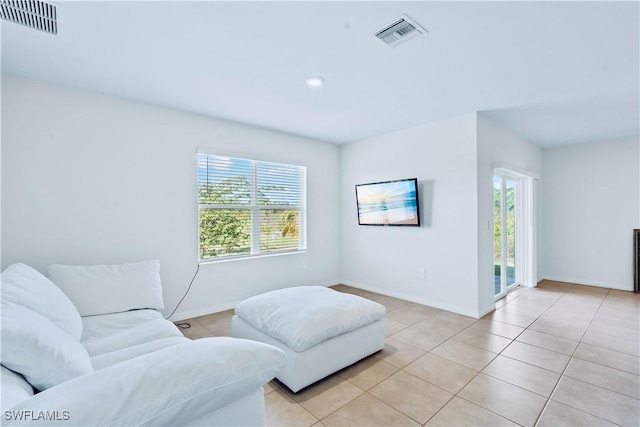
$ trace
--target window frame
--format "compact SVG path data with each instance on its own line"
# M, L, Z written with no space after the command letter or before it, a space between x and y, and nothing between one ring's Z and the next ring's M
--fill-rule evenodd
M197 226L197 253L199 264L205 264L249 259L305 253L307 249L307 167L302 165L284 161L280 159L259 159L241 153L225 153L217 150L203 149L199 148L196 153L196 168ZM250 202L246 204L200 203L200 182L199 173L200 165L199 161L200 155L236 159L250 162L251 166L250 189ZM201 250L200 246L201 234L200 214L203 209L247 210L250 215L250 252L245 254L238 254L201 258ZM259 165L280 165L289 168L296 168L298 175L298 181L299 189L297 206L282 204L259 204L259 192L258 171ZM273 211L275 210L294 210L298 212L298 244L296 249L275 250L266 252L261 249L261 211Z

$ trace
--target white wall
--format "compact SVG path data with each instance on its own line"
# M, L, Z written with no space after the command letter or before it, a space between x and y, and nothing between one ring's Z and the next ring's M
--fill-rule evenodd
M473 316L477 315L477 211L475 113L447 120L398 131L343 146L341 150L341 254L342 276L345 282L360 287ZM419 181L422 227L378 227L358 225L354 185L363 183L408 178L417 177ZM419 278L419 268L426 268L426 279Z
M543 209L544 233L544 278L628 290L633 290L633 275L632 230L640 227L640 216L639 159L640 141L636 139L577 145L544 150Z
M418 126L343 146L341 155L342 257L342 274L346 282L360 287L473 316L481 316L494 309L493 236L493 166L498 162L538 175L542 173L542 153L539 148L499 126L481 114L472 113L445 121ZM417 177L421 183L421 204L423 224L421 229L357 226L354 184L403 178ZM427 268L427 279L419 279L419 268Z
M495 306L494 301L495 286L494 273L494 231L493 227L494 203L493 183L494 167L496 163L501 163L510 167L516 171L540 176L542 172L542 149L503 128L481 114L477 116L478 167L478 254L479 276L479 310L483 313L488 311ZM537 206L534 206L534 230L539 230ZM534 204L539 204L540 200L535 190L536 186L534 182ZM541 277L540 255L537 259L538 276ZM539 253L538 248L533 249Z
M395 132L340 147L308 139L4 75L2 79L2 252L2 269L13 262L25 262L43 271L49 263L87 264L125 262L149 258L160 258L168 314L184 292L197 266L196 147L205 147L308 166L308 253L202 265L191 292L174 318L178 319L231 307L236 302L254 294L286 286L335 283L340 279L349 284L473 316L481 315L492 305L493 283L492 270L493 238L488 222L492 220L492 164L498 160L543 175L542 235L540 240L539 277L632 290L631 229L640 227L640 142L636 139L545 150L544 154L537 148L476 113ZM357 225L354 185L361 183L415 177L420 181L422 227L367 227ZM418 269L426 267L427 279L419 278Z
M171 311L188 286L197 266L196 147L208 147L304 165L308 167L308 253L202 265L191 290L174 319L226 308L251 295L285 286L335 283L339 275L339 211L336 194L339 188L339 150L335 145L127 101L120 99L2 75L2 268L19 261L43 271L50 263L82 264L127 262L150 258L160 258L167 314ZM306 271L300 268L304 260Z

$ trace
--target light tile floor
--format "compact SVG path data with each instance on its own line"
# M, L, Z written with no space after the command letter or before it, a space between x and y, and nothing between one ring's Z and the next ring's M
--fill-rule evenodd
M533 289L519 288L497 302L497 310L479 320L449 312L342 285L334 286L336 290L360 295L386 305L386 344L383 350L295 394L275 380L265 386L266 422L273 426L464 426L538 425L543 426L595 426L612 425L639 426L640 419L640 294L557 282L545 281ZM211 336L226 336L230 334L230 319L234 312L230 310L187 320L192 328L182 330L185 335L194 339Z

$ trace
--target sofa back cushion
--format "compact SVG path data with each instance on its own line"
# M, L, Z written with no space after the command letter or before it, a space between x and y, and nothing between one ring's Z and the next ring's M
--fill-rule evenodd
M79 312L69 298L50 280L34 269L22 263L10 265L2 274L2 286L1 295L2 301L18 304L36 312L48 319L78 341L80 339L83 325Z
M48 267L48 277L65 292L77 308L81 316L88 316L114 313L137 309L143 309L148 308L160 310L164 308L160 276L160 267L158 259L117 265L102 265L80 266L61 265L55 264Z
M32 386L39 390L44 390L76 377L93 371L87 351L79 341L64 331L47 318L34 311L20 305L2 301L0 308L1 332L1 344L0 359L3 365L15 372L22 374Z
M4 366L0 366L0 396L1 410L3 411L8 410L16 405L33 396L34 392L33 388L22 375L8 369Z

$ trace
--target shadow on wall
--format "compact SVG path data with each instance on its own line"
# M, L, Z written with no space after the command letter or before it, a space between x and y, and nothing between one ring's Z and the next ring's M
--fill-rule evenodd
M434 186L434 180L429 180L427 181L418 181L418 188L420 200L420 205L421 222L422 226L427 227L431 227L432 213L433 202Z

